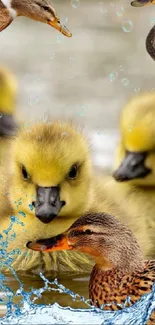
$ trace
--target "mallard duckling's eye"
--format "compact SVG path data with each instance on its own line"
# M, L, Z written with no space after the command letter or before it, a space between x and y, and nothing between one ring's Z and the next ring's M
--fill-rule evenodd
M73 165L70 170L68 176L69 179L73 179L77 178L78 173L78 169L77 165Z
M51 12L49 7L47 6L41 6L44 10L49 11Z
M25 167L23 166L21 167L22 175L24 180L28 180L30 177Z
M86 229L88 230L84 231L84 234L89 234L87 235L92 234L92 231L90 229Z

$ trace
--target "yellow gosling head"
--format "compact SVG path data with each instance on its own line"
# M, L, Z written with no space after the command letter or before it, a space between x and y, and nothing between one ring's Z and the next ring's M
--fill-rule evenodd
M12 159L13 163L12 170L12 178L10 190L10 196L12 205L16 212L22 211L33 218L37 218L44 223L50 223L54 218L63 217L71 218L80 216L83 212L87 210L91 193L91 163L89 157L89 151L87 142L81 132L77 130L73 125L63 122L57 122L45 124L40 122L20 131L12 146Z
M121 139L116 155L116 162L115 167L114 178L118 181L130 181L134 184L141 185L155 185L155 93L147 93L136 96L132 99L125 107L122 113L121 120Z

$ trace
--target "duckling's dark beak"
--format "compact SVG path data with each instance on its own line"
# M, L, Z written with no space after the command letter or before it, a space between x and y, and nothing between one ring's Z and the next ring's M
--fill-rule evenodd
M0 113L0 136L4 137L15 135L16 132L18 127L17 126L16 122L14 120L12 115Z
M72 35L70 31L68 30L66 26L62 25L61 24L59 18L56 17L53 21L50 20L49 19L48 24L53 27L59 31L64 35L68 37L72 37Z
M42 251L47 252L56 251L67 250L71 250L72 248L72 246L68 244L67 239L67 238L66 234L62 234L46 239L42 239L35 242L28 242L26 245L28 248L37 251Z
M60 191L59 187L44 187L38 186L36 191L37 196L35 204L35 213L37 218L44 223L48 223L52 221L58 214L60 210L65 204L65 202L60 200L59 191Z
M140 7L148 5L154 2L152 0L148 1L150 0L136 0L131 2L131 6L138 7Z
M151 174L151 169L145 166L145 161L147 154L147 152L131 152L127 151L126 154L126 156L123 161L119 168L113 173L113 178L114 176L115 180L120 182L127 181L138 178L142 178L146 177L150 172Z

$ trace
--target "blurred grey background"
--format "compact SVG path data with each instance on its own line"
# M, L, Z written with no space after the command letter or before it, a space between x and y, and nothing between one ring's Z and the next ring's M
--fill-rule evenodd
M119 117L119 112L130 97L141 91L151 91L155 89L155 63L148 55L145 48L145 39L150 29L155 23L155 7L152 5L140 8L131 7L130 1L118 1L112 2L108 0L103 1L93 0L54 0L53 3L61 20L71 30L73 37L68 39L49 26L23 18L18 18L4 31L0 35L0 63L8 67L16 74L19 85L18 109L28 121L50 114L51 118L71 118L86 126L93 133L92 142L98 156L95 163L110 166L112 157L108 152L112 154L118 137Z

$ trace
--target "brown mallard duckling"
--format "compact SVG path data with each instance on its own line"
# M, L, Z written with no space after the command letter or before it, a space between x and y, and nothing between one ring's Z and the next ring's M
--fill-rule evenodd
M0 31L4 30L7 26L8 27L17 16L23 16L40 22L45 23L55 28L63 34L68 37L71 37L72 35L68 29L65 26L61 25L59 17L58 17L56 12L50 1L51 0L0 0Z
M155 59L155 26L153 26L148 35L146 39L146 47L147 51L154 61ZM140 7L145 6L151 4L155 4L155 0L136 0L131 2L131 6L136 7Z
M89 296L94 306L100 307L105 304L112 304L109 306L103 306L103 309L114 310L124 308L116 305L124 303L129 295L131 299L127 306L134 304L142 295L150 292L155 278L155 261L145 261L136 239L130 229L114 217L104 213L92 213L81 217L65 232L55 237L27 243L27 247L36 251L51 252L61 250L76 250L87 254L94 258L96 264L93 268L90 279L89 288Z

